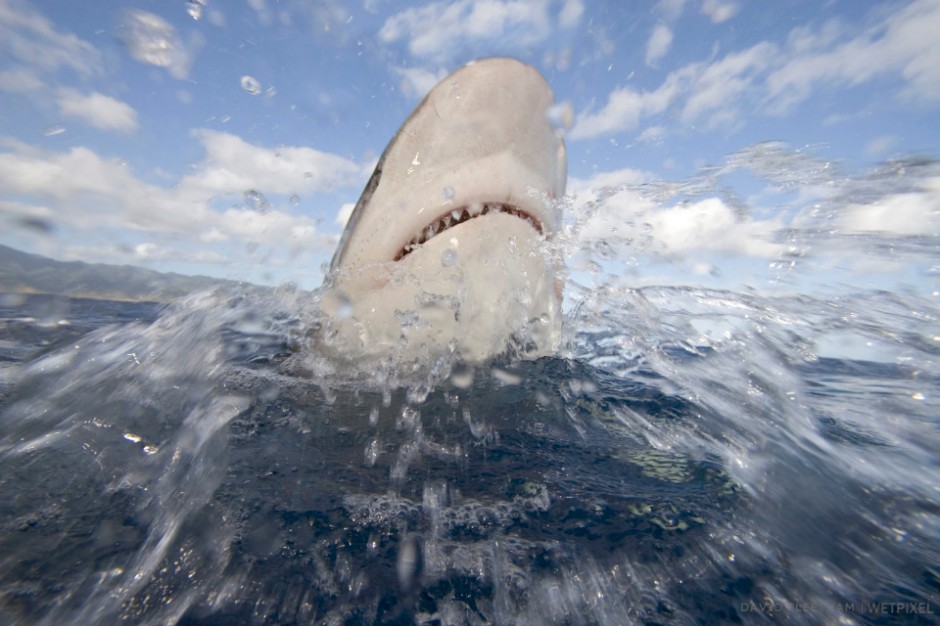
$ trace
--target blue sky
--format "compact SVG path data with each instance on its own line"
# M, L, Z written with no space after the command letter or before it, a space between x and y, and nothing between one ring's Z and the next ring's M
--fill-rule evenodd
M862 172L892 158L940 154L940 0L869 2L858 0L666 0L646 2L567 0L461 0L436 2L255 0L96 2L0 0L0 243L65 260L130 264L272 284L293 281L306 289L319 285L347 214L389 139L431 85L475 57L507 55L532 63L545 75L572 121L567 131L571 222L579 225L567 251L577 265L577 249L609 244L621 263L646 283L681 275L691 281L766 282L797 255L781 233L818 223L813 207L839 194L838 212L824 223L845 237L816 258L816 267L841 265L863 283L874 272L900 284L936 281L937 268L923 254L872 260L843 241L904 239L940 236L940 178L925 178L911 188L855 200L844 174ZM709 166L726 166L722 182L743 205L712 189L691 197L673 191L654 201L642 189L689 181ZM797 184L773 183L746 170L757 144L761 164L799 157L776 176L795 175ZM607 242L613 224L625 236ZM600 213L590 207L596 198L605 198Z

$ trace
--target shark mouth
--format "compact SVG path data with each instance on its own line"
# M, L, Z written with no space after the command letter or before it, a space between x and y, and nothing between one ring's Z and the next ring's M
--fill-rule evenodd
M526 221L535 228L539 234L543 235L543 228L541 222L529 213L517 207L501 203L486 203L455 209L434 221L425 227L397 252L394 258L396 262L402 259L427 241L449 229L475 218L494 213L503 213L517 217Z

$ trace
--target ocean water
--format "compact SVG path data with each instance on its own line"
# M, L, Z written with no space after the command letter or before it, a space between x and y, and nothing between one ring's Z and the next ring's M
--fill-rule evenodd
M711 289L690 284L636 285L636 274L612 266L645 244L630 233L589 244L575 232L624 192L649 198L704 193L699 180L674 188L600 189L589 205L569 207L570 244L583 246L567 287L566 338L558 357L518 362L503 358L474 369L442 360L413 377L381 364L353 377L311 354L305 339L319 296L285 288L263 296L221 291L201 293L167 306L33 296L0 298L0 622L14 624L828 624L933 624L940 613L940 325L936 294L928 289L853 288L849 285L800 289L807 278L826 284L823 259L848 247L929 268L936 264L937 236L882 234L847 241L832 227L849 201L833 196L808 211L801 230L788 233L773 289ZM935 174L931 163L907 165L921 174L900 176L891 164L852 183L852 199L907 193ZM783 185L817 183L808 172L766 159L764 174Z

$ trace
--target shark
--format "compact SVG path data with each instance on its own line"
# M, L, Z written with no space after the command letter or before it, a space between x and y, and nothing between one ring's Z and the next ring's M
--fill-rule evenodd
M555 352L559 344L564 267L550 245L560 226L560 199L564 197L567 174L567 155L551 88L536 68L510 58L491 58L468 63L439 82L407 118L382 154L343 231L322 286L323 321L318 331L317 350L335 358L369 364L378 358L420 362L442 354L454 354L465 362L478 363L505 354L532 359Z

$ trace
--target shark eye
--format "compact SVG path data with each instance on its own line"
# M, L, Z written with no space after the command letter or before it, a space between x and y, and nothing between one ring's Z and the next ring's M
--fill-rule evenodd
M432 238L447 230L472 219L492 213L503 213L515 216L528 222L540 235L544 234L542 224L530 214L514 206L501 203L486 203L455 209L443 215L426 226L401 248L395 256L394 261L400 260Z

